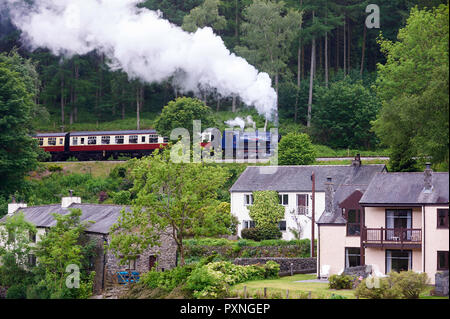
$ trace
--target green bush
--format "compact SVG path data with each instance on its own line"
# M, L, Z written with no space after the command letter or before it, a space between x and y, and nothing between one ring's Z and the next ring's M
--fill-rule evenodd
M389 275L389 279L391 286L401 292L401 293L405 299L415 299L419 298L420 293L425 291L429 283L429 279L426 273L420 273L420 274L410 270L398 273L396 272L391 272Z
M351 289L353 284L354 277L346 275L331 275L329 278L329 288L332 289L338 289L336 290L345 289Z
M61 172L63 170L61 166L57 165L49 165L48 168L49 171L52 172Z
M316 154L316 149L312 144L310 139L308 135L303 133L289 133L281 138L279 145L279 151L278 160L280 165L307 165L311 164L315 162Z
M396 272L391 272L388 277L371 279L368 286L367 281L369 279L365 279L356 287L355 296L372 299L417 299L421 293L425 291L429 282L429 279L426 273L417 273L413 271L406 271L398 273Z
M170 270L164 272L154 271L150 271L142 275L140 281L149 287L153 289L157 288L161 288L169 292L176 288L178 286L183 285L195 267L194 263L180 267L176 267Z
M243 239L247 239L256 241L260 241L261 239L261 235L259 229L255 228L246 228L241 231L241 236Z
M26 288L25 286L21 284L17 284L10 287L8 289L6 293L6 299L26 299Z

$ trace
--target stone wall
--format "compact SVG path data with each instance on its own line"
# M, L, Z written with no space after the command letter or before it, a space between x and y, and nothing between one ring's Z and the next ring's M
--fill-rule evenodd
M265 264L267 261L272 260L280 265L280 276L287 275L291 275L291 266L292 268L292 273L296 274L303 273L315 273L317 268L317 258L294 258L272 257L264 257L262 258L236 258L233 264L242 265Z
M441 296L449 296L449 271L447 270L448 271L437 272L435 275L435 294Z
M109 235L107 236L96 234L89 234L89 237L97 241L96 252L96 257L94 263L94 270L96 271L96 275L94 279L94 293L98 293L102 290L112 285L117 283L117 272L122 271L135 271L141 273L148 272L150 269L150 256L156 257L156 270L163 271L167 269L171 269L175 267L177 262L177 247L173 238L165 234L161 234L160 240L161 244L160 246L152 247L148 249L137 258L135 262L130 262L121 266L119 263L119 259L115 257L112 251L108 250L105 251L103 247L108 245L111 239Z
M372 272L372 266L370 265L361 265L363 266L358 266L345 268L342 274L344 275L348 275L353 276L367 278Z

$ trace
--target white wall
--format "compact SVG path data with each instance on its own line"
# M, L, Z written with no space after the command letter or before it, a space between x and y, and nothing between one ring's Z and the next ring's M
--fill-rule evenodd
M309 198L308 202L310 211L312 208L311 192L291 192L281 193L278 194L288 194L288 204L285 208L286 231L282 231L282 239L287 240L295 239L289 228L296 228L296 224L289 211L295 210L297 206L297 194L308 194ZM231 213L235 215L239 220L238 231L238 235L240 236L244 220L251 220L248 214L248 208L244 204L245 194L251 194L251 192L231 192ZM319 219L325 208L325 192L315 192L315 221ZM311 238L311 220L303 216L302 218L301 216L303 229L302 238ZM317 225L315 225L315 238L317 238L318 230Z

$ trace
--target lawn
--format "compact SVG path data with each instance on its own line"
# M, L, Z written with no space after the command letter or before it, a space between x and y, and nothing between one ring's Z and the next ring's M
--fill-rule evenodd
M354 299L356 298L353 290L348 289L342 290L329 289L327 283L308 282L296 282L296 281L316 279L316 274L298 274L298 275L282 277L277 279L250 281L241 283L232 287L231 292L238 293L241 297L243 294L244 286L246 286L247 296L252 297L256 295L263 296L264 288L267 288L267 294L269 299L273 293L279 297L277 298L286 298L286 291L289 290L289 298L292 299L306 298L310 291L312 299L327 299L334 295L342 296L348 299ZM430 296L430 291L434 288L430 286L420 295L420 299L448 299L448 297L444 297Z
M252 296L257 293L263 294L264 287L267 287L267 295L276 294L286 297L286 291L289 290L289 298L297 299L300 298L305 298L310 291L312 299L328 299L332 294L343 296L349 299L355 299L354 290L339 290L329 289L327 283L305 282L296 282L296 281L316 279L316 274L296 274L298 275L282 277L278 279L264 280L252 281L246 282L236 285L232 288L232 291L242 294L245 285L249 296Z

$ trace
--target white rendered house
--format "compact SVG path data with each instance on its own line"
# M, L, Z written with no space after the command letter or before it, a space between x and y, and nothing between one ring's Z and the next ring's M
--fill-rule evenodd
M301 238L311 238L312 190L312 172L315 176L315 221L317 221L325 210L325 185L327 177L331 177L336 185L346 184L351 180L367 183L375 173L385 170L385 165L362 165L358 156L351 165L321 165L275 166L248 166L235 183L230 189L231 205L231 213L238 218L238 233L240 237L242 229L255 226L249 215L248 206L252 204L253 197L251 193L255 191L272 190L278 192L281 204L285 205L285 217L280 223L280 229L282 233L282 239L287 240L296 239L291 229L300 229ZM317 234L317 225L315 225L315 234Z

